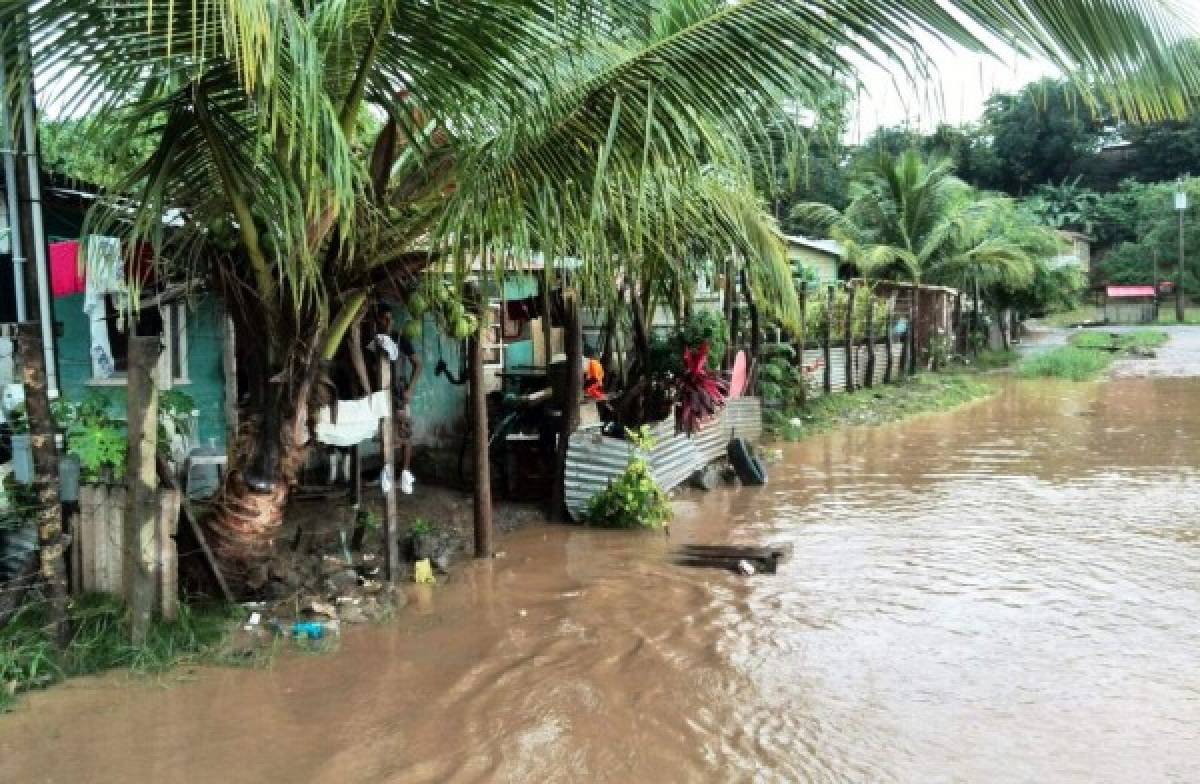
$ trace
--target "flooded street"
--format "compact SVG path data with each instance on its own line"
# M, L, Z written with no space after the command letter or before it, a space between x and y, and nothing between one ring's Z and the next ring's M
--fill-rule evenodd
M574 781L665 782L1200 782L1200 378L1122 378L1099 385L1012 381L992 400L893 426L843 431L787 447L766 488L726 489L682 499L670 537L541 526L504 538L507 557L461 569L450 584L414 592L409 606L389 626L350 630L336 655L285 657L268 670L202 670L131 684L122 676L78 680L23 699L15 714L0 718L0 782L513 782ZM671 547L687 542L794 542L796 556L775 576L745 577L672 565Z

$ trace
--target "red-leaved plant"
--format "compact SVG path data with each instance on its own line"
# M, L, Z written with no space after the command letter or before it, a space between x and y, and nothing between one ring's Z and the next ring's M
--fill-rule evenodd
M676 429L691 435L724 405L728 384L708 370L709 344L705 341L696 349L684 348L683 371L676 382Z

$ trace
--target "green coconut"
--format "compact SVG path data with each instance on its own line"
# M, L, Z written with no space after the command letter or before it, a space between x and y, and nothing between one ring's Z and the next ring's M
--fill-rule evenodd
M406 303L408 311L414 316L419 316L428 310L428 303L426 297L418 291L415 291L409 295Z
M474 319L464 316L454 321L453 330L454 337L461 340L469 338L475 332L476 326Z

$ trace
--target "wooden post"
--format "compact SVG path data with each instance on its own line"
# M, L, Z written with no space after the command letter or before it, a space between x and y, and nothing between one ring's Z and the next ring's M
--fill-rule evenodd
M175 537L177 533L182 496L181 491L175 487L166 487L161 490L158 497L158 540L159 610L163 619L167 621L175 621L178 617L178 556Z
M761 350L761 333L758 308L754 296L746 271L743 269L740 273L740 279L743 295L747 303L750 321L750 359L746 393L752 395L757 393L757 380Z
M966 351L965 333L963 327L962 291L956 294L954 305L953 317L954 343L954 352L959 355L965 355Z
M876 362L874 339L874 322L875 299L869 288L866 292L867 298L866 337L866 349L867 353L866 366L863 385L867 388L873 387Z
M576 295L574 291L564 293L566 325L565 339L567 375L565 400L561 401L563 409L557 456L557 472L552 495L550 515L552 519L567 519L565 504L565 467L571 437L578 427L580 418L580 402L582 394L582 327Z
M801 370L801 376L804 381L801 385L801 404L807 404L807 379L804 375L804 357L807 341L807 282L803 280L800 284L799 297L799 302L801 318L800 322L799 349L798 363Z
M854 338L853 331L854 309L856 294L856 288L852 282L847 284L847 304L844 322L844 337L845 355L844 359L845 369L845 385L846 391L851 393L855 391L856 387L854 360Z
M551 316L552 298L552 267L548 261L544 265L543 276L541 288L542 318L541 325L545 354L545 366L548 371L553 358L553 329Z
M919 330L920 312L920 281L914 280L912 287L912 296L910 312L909 352L907 358L907 373L911 376L916 375L921 350Z
M487 327L486 320L488 312L480 292L477 286L469 284L465 299L474 307L478 320L478 328L469 341L470 394L471 427L473 435L474 486L473 500L474 550L476 558L490 558L493 554L493 524L486 393L483 362L483 337Z
M737 312L735 304L736 294L736 259L731 255L727 261L726 270L724 304L724 313L729 333L729 339L727 344L723 367L727 369L732 368L737 351L737 333L738 327Z
M834 285L829 285L827 289L827 296L822 327L822 343L824 372L823 381L823 390L825 395L831 394L832 390L831 349L833 308L835 293Z
M395 405L392 400L391 361L384 354L380 359L380 380L381 388L387 391L388 397L385 417L381 418L380 423L385 475L391 478L385 493L385 515L382 528L385 542L385 579L394 583L399 575L399 564L397 484L399 480L395 467L394 421L391 415Z
M231 453L235 445L239 426L236 345L236 336L234 322L232 316L226 313L223 320L222 345L222 365L224 384L224 414L226 425L226 449Z
M34 466L34 486L37 496L37 525L38 529L40 576L46 596L49 622L53 629L53 638L58 647L65 647L69 638L67 619L67 575L65 569L61 504L59 499L58 460L48 393L46 369L40 323L28 322L19 325L17 344L25 396L25 408L30 432Z
M893 359L893 344L892 340L894 329L894 298L890 298L886 304L885 321L885 366L883 380L885 384L890 383L893 379L894 362Z
M122 581L125 600L131 617L131 636L135 645L143 642L156 611L159 578L158 571L159 556L156 452L157 448L158 395L153 376L161 348L161 339L157 336L131 336L128 340L127 421L128 443L126 478L127 488Z

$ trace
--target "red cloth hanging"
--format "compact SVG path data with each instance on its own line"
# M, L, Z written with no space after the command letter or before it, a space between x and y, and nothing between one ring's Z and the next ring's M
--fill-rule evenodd
M62 297L85 293L85 279L79 256L80 244L77 240L49 244L51 275L51 288L54 297Z

